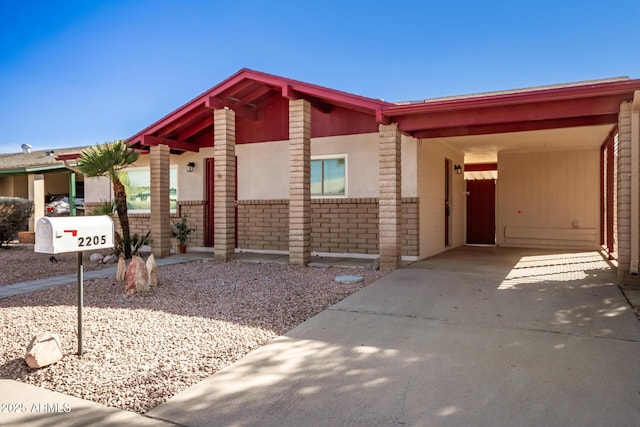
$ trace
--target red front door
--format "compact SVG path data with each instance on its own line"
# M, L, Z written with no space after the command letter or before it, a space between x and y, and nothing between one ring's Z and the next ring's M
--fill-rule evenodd
M495 244L495 191L496 179L488 179L486 180L470 180L466 181L467 191L467 244Z
M206 229L205 238L205 245L208 247L214 247L214 158L206 158L205 185L206 198L205 205L205 225Z

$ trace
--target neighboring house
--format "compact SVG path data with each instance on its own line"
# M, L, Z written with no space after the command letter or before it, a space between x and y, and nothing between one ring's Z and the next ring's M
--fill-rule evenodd
M630 176L639 172L638 111L640 107L640 80L621 78L395 104L259 72L243 69L127 140L143 153L134 172L147 176L147 184L135 184L138 197L149 203L132 216L135 230L152 232L152 249L158 257L170 252L170 223L183 214L197 230L190 237L190 246L215 248L215 259L229 259L238 250L289 252L292 264L306 264L311 253L379 256L381 268L398 268L401 259L422 259L466 243L545 248L606 249L612 257L618 256L620 281L636 278L639 247L638 212L640 190ZM84 204L97 203L105 193L88 179Z
M29 230L34 231L34 220L45 215L45 198L47 194L62 194L69 195L73 194L77 197L83 197L84 185L83 176L67 168L63 159L68 153L78 153L87 147L80 147L44 150L34 150L25 145L20 153L0 154L0 196L7 197L17 197L26 198L34 201L34 212L29 225Z

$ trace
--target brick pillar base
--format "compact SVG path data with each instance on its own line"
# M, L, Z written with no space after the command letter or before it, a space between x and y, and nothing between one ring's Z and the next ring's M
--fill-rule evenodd
M402 243L401 239L402 235L401 164L401 137L397 124L393 123L389 125L379 125L379 159L380 163L379 178L379 235L380 269L395 269L400 268Z
M290 264L299 265L305 265L309 263L311 250L311 209L310 186L310 103L305 100L289 100L289 134L290 138L289 147L290 190L289 213L289 256Z
M160 258L170 255L171 224L170 223L170 197L169 193L170 187L169 175L170 163L170 151L169 146L162 144L156 146L152 146L150 150L150 207L151 211L150 216L150 224L152 244L152 251L155 257Z
M232 259L235 252L235 178L236 174L235 143L236 136L235 129L235 112L230 109L214 110L214 246L214 259L226 261Z

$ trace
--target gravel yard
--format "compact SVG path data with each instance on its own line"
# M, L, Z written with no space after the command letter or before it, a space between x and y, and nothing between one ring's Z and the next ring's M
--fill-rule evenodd
M77 257L76 253L57 254L55 257L56 262L50 262L51 254L35 253L34 248L32 244L15 244L5 248L0 248L0 286L26 281L34 280L54 276L76 273L77 269ZM111 266L100 263L95 263L89 262L89 257L92 252L83 252L83 270L87 271L99 269ZM110 253L110 249L103 251L95 251L105 255Z
M383 272L345 268L330 268L326 269L270 264L227 263L208 260L159 267L159 287L149 295L124 296L124 284L114 284L113 279L85 280L84 307L84 356L76 356L76 284L72 283L29 294L0 299L0 317L4 329L0 341L0 377L5 377L123 409L143 413L282 334L345 297L383 276ZM65 355L60 362L39 370L30 369L23 360L24 353L32 336L43 331L59 333L62 338ZM365 277L365 283L345 285L334 282L334 276L356 273Z

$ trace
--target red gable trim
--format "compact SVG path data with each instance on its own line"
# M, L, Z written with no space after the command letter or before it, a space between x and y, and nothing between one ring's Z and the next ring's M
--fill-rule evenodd
M339 105L359 111L369 112L373 115L379 110L393 104L311 84L264 73L244 68L212 88L193 99L128 139L128 143L140 142L143 135L150 135L195 109L209 105L212 99L237 86L245 84L247 80L265 84L281 90L283 94L287 94L291 96L308 96L322 100L330 104Z

